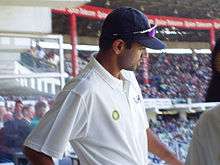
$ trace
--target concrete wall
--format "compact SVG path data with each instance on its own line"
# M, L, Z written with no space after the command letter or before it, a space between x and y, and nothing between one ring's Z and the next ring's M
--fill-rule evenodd
M25 7L5 6L0 6L0 32L12 32L31 33L51 33L52 31L52 26L51 13L49 8L45 7Z

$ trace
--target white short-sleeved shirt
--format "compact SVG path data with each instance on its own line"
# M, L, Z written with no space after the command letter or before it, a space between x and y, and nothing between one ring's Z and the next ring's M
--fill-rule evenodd
M142 95L139 87L133 72L127 71L122 71L123 81L114 77L108 72L93 58L77 78L72 81L65 86L63 91L59 93L55 100L55 105L43 118L38 126L32 132L25 141L25 145L33 149L44 153L52 157L62 158L67 142L70 142L83 165L146 165L148 160L148 147L146 131L149 126L144 108Z
M204 113L199 120L197 125L194 130L193 134L193 138L190 145L189 150L186 161L186 165L220 165L220 104L209 111Z

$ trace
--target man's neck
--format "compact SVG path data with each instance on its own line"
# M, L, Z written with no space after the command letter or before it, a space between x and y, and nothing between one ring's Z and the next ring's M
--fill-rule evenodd
M117 58L112 55L109 52L109 54L107 53L103 54L105 53L101 53L99 52L96 57L96 59L110 74L115 77L119 79L121 79L120 68L118 66L117 62Z

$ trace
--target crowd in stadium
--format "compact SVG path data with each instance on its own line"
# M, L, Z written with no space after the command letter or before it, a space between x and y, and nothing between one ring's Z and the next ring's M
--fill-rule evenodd
M184 119L175 118L171 118L163 119L159 116L157 120L155 121L150 120L150 126L151 128L158 136L170 149L176 153L181 160L185 160L187 155L188 148L191 140L192 139L193 129L196 124L197 119L196 118L184 120ZM150 158L152 162L152 164L159 164L164 163L164 162L154 155L150 154Z
M185 54L149 54L149 69L148 73L149 79L149 83L144 85L143 80L143 76L142 76L144 69L143 67L139 69L137 77L142 88L143 94L145 98L185 98L183 99L191 98L195 102L203 102L207 87L211 74L211 68L210 64L211 56L207 54L195 54L191 55Z
M38 45L34 46L31 46L29 50L21 53L21 56L20 63L31 70L31 71L38 72L58 72L59 70L60 57L57 54L56 50L46 49L43 48Z
M21 99L16 99L15 102L14 106L7 107L5 104L4 100L2 98L0 105L0 163L9 162L13 162L15 154L22 152L22 146L24 141L33 128L37 126L41 118L49 109L49 105L47 101L44 99L36 101L35 105L31 104L24 104Z

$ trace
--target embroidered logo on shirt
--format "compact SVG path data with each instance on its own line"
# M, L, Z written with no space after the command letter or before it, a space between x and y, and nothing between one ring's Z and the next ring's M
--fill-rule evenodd
M140 95L137 95L137 96L133 98L135 103L137 104L141 102L141 98Z
M120 117L120 115L118 111L116 110L115 109L112 113L112 117L114 120L118 120Z

